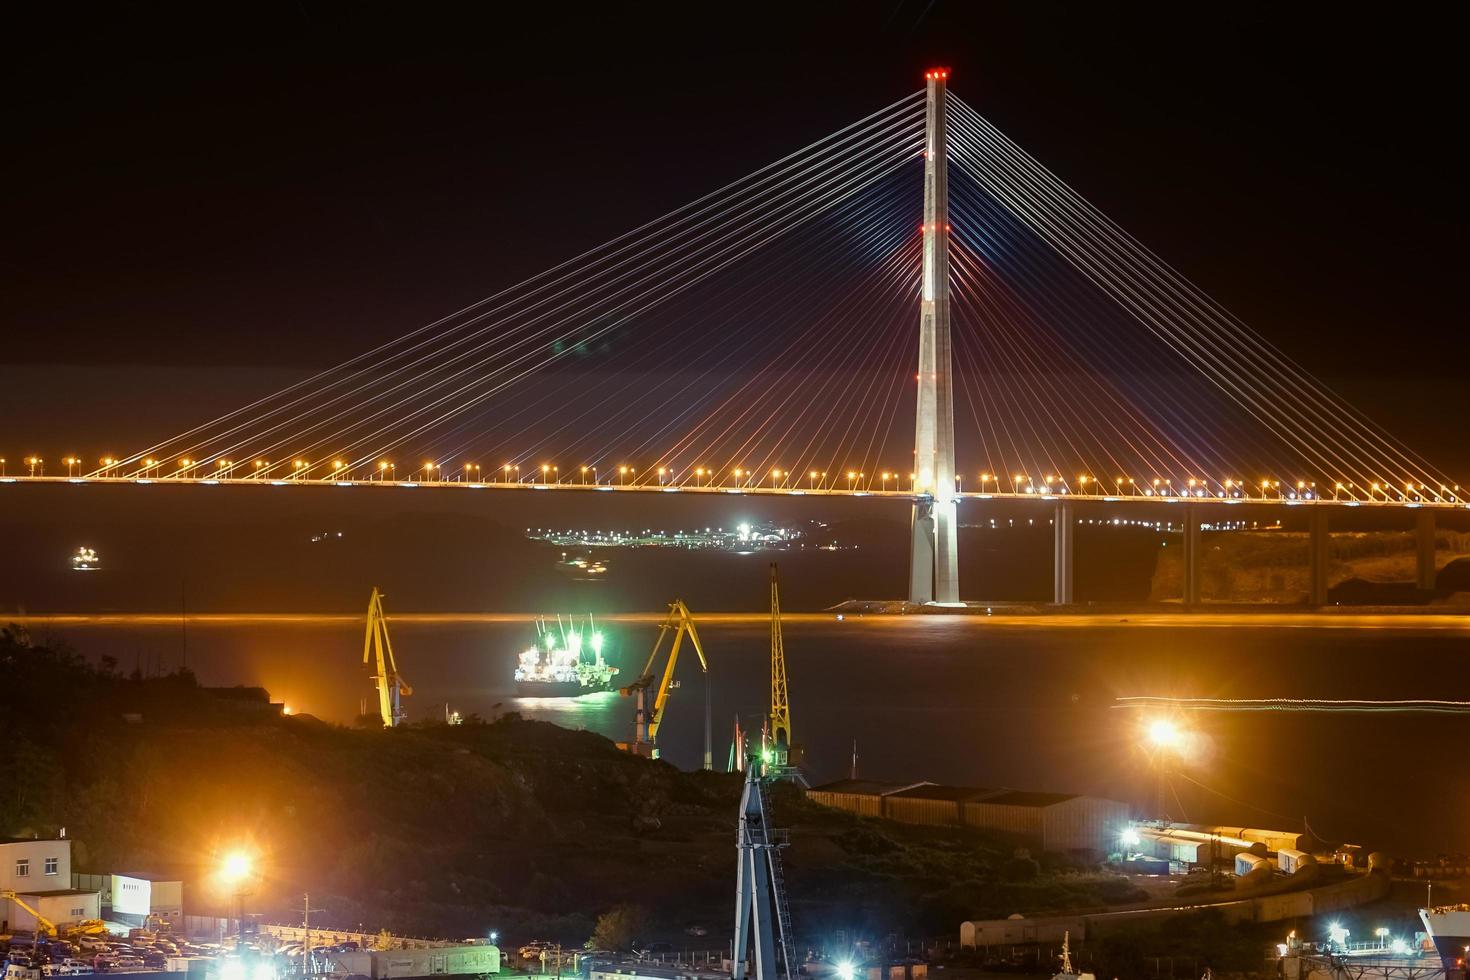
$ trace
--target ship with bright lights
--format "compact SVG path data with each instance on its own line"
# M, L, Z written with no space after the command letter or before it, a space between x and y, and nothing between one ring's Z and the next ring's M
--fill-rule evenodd
M583 618L568 617L565 621L559 615L553 619L544 616L536 621L537 641L521 653L514 674L518 695L524 697L572 698L611 690L618 668L607 662L604 655L606 640L605 634L596 628L591 616Z

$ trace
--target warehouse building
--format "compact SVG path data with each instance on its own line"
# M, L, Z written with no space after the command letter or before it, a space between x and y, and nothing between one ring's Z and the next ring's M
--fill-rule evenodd
M134 927L167 923L178 929L183 923L183 882L176 877L137 872L123 874L72 874L73 887L99 891L103 918Z
M1084 853L1098 857L1116 851L1121 834L1128 827L1129 809L1127 803L1082 795L1030 792L999 788L951 786L925 782L905 786L860 780L842 780L807 789L809 800L860 815L926 826L961 826L1015 834L1043 851Z

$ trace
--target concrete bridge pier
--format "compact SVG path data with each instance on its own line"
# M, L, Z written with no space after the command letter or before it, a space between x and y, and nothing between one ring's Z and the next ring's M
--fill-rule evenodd
M1053 520L1054 554L1054 592L1053 603L1057 605L1069 605L1075 601L1074 587L1075 579L1074 550L1075 525L1072 503L1065 499L1056 501Z
M1417 564L1416 584L1419 589L1427 591L1434 589L1436 584L1435 551L1436 522L1434 511L1421 508L1415 512L1415 527Z
M1328 513L1326 508L1321 506L1313 506L1310 512L1309 525L1309 551L1310 581L1308 601L1310 605L1317 606L1327 605L1328 600L1328 582L1329 546L1330 538Z
M1200 521L1198 508L1192 504L1186 504L1183 508L1183 578L1182 601L1186 607L1193 607L1200 603Z

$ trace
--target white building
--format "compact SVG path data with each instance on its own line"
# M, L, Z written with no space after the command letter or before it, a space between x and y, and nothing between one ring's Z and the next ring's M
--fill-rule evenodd
M72 887L71 841L66 839L7 839L0 840L0 889L20 892L67 890Z
M165 921L177 928L182 926L183 906L182 896L183 884L180 879L147 873L130 872L125 874L74 874L72 883L75 888L98 890L101 896L101 905L105 918L136 927Z
M100 896L96 890L73 888L71 864L71 841L64 838L51 839L0 839L0 890L14 891L20 900L57 926L100 917ZM10 930L19 929L34 930L36 918L16 901L0 899L0 927Z

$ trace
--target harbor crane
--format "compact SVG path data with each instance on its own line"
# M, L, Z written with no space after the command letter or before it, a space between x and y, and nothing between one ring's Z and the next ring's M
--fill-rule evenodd
M378 691L380 713L384 729L398 727L405 718L400 698L412 694L412 689L397 670L382 604L382 595L376 587L372 591L368 608L363 654L363 664L373 664L375 655L376 671L372 678Z
M708 664L692 615L682 600L676 599L669 607L668 616L661 625L652 650L637 680L620 690L622 697L634 696L636 700L634 740L630 743L619 743L620 748L646 758L656 759L660 757L657 739L670 692L677 685L674 676L684 638L687 634L699 658L701 668L705 676L705 737L703 769L712 770ZM666 637L672 633L672 642L661 678L655 678L655 664ZM658 679L658 685L650 711L648 704L648 691Z
M770 563L770 642L771 704L768 728L770 742L766 767L772 778L796 777L801 759L801 749L793 742L789 692L780 609L778 567L776 563Z

